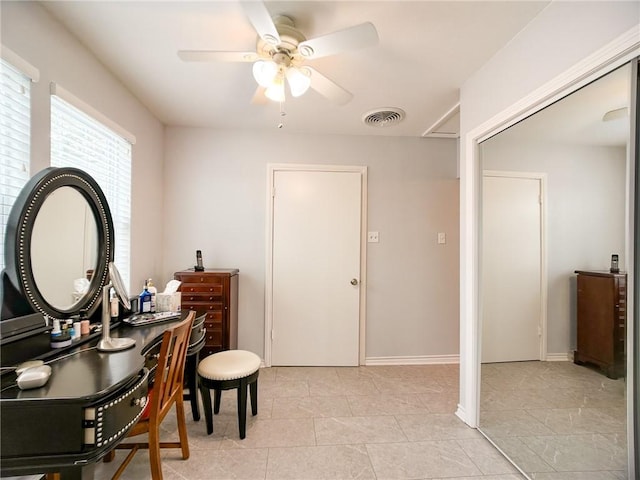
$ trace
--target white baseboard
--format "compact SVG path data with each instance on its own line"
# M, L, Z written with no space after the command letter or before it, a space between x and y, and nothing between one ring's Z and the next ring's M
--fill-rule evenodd
M459 403L458 403L455 415L459 418L464 422L468 424L469 424L467 417L466 412L463 406ZM475 428L475 427L476 426L472 427Z
M546 357L546 361L552 362L555 361L573 361L573 352L570 352L566 353L548 353Z
M365 358L365 365L369 366L392 365L425 365L448 364L459 364L459 354L450 354L452 355L424 356L405 356L383 357L369 357Z

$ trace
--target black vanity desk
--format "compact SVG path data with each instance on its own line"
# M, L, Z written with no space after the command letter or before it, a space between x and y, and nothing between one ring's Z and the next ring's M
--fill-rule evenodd
M60 472L65 479L92 479L95 463L125 437L126 433L138 418L142 408L137 402L147 393L147 368L153 365L152 352L158 349L163 332L180 319L135 328L124 324L112 329L111 337L127 337L136 339L135 346L127 350L109 353L98 352L95 347L101 336L97 335L85 342L41 356L53 370L47 384L40 388L22 391L15 384L16 373L7 373L2 376L2 390L0 396L0 476L26 475L47 472ZM92 421L90 412L95 412L96 421ZM97 436L98 426L105 437ZM102 415L103 422L99 426L98 415Z

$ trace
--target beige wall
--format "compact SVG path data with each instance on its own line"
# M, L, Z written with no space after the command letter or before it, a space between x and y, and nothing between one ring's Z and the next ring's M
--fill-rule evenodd
M132 238L131 293L140 293L145 278L159 276L162 260L162 214L163 198L161 189L163 176L163 126L107 69L37 3L30 2L1 2L1 42L40 71L40 81L32 85L32 120L31 175L50 166L50 83L55 82L81 100L97 110L135 136L137 140L132 151Z
M458 182L456 178L456 141L442 139L296 135L277 130L270 132L249 132L167 127L165 141L165 279L175 270L193 266L196 248L202 250L206 267L240 268L239 346L263 354L266 244L267 163L364 165L368 167L368 230L380 232L380 243L368 244L366 358L388 362L388 357L421 361L458 353ZM437 245L437 232L447 232L447 245Z

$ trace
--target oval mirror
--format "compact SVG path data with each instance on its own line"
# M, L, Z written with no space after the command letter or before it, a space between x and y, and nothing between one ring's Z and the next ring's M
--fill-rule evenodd
M67 310L75 306L88 291L92 274L96 270L98 254L96 221L90 206L80 192L74 188L65 186L54 191L44 201L34 222L30 248L32 269L35 285L47 302L62 310ZM57 231L56 235L50 234Z
M90 316L100 304L100 294L109 279L108 263L113 260L113 223L106 199L101 189L91 176L79 169L50 167L36 174L27 183L13 206L8 220L5 243L6 275L15 289L31 307L33 311L54 318L68 318L85 309Z

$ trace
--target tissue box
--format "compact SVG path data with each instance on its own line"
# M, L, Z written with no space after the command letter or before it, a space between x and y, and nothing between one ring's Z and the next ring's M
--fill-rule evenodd
M156 312L164 312L168 311L173 312L177 312L181 310L181 293L179 292L169 294L161 293L156 293Z

